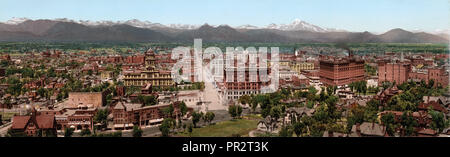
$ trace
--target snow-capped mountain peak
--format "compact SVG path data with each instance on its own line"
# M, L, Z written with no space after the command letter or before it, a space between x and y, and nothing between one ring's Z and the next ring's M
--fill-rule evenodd
M158 23L153 23L149 21L141 21L137 19L131 19L133 20L128 20L124 22L120 22L120 21L117 23L121 24L125 24L130 25L136 27L142 28L146 28L163 27L167 27L163 25Z
M277 24L273 23L272 23L267 26L265 27L268 29L279 29L279 26Z
M234 28L238 29L261 29L258 27L253 25L245 24L247 25L242 25Z
M80 21L73 21L73 22L84 25L91 26L109 26L117 24L119 24L118 22L108 21L104 20L100 21L82 20L78 20Z
M168 27L176 29L185 29L189 30L193 29L197 29L201 26L199 25L197 25L183 24L169 24Z
M326 32L326 30L318 26L310 24L306 22L299 19L295 19L292 23L288 24L279 24L281 25L273 24L273 23L268 25L266 28L269 29L275 29L287 31L305 31L322 32Z
M135 27L152 29L150 28L169 28L183 30L188 30L197 29L201 27L201 25L183 24L172 24L164 25L159 23L155 23L148 21L142 21L137 19L133 19L124 21L115 21L103 20L99 21L83 20L78 20L78 21L65 18L52 19L55 21L66 22L71 22L80 24L88 26L110 26L122 24L130 25ZM232 28L239 29L271 29L287 31L300 31L323 32L348 32L344 30L335 29L331 28L322 28L318 26L311 24L297 18L293 20L290 24L278 24L272 23L264 27L260 27L248 24L234 27ZM14 25L16 25L31 19L25 18L13 18L3 23Z
M22 23L31 19L26 18L21 18L13 17L13 18L5 22L6 24L15 25Z

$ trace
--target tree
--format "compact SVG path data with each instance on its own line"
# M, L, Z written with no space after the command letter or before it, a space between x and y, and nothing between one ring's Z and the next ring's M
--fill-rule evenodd
M188 110L187 106L183 100L179 105L180 111L182 116L186 115L186 114Z
M117 131L113 133L112 132L112 137L122 137L122 131L118 130L120 131Z
M391 87L392 87L392 83L388 81L386 81L382 83L383 90L385 90Z
M158 104L158 101L156 97L152 95L148 96L146 96L139 94L141 95L138 95L137 99L139 103L141 103L145 106L152 106Z
M281 108L278 106L274 106L276 107L272 107L269 114L271 117L272 118L276 119L274 120L276 121L281 117L282 111L281 113Z
M430 89L434 87L435 83L434 79L430 79L428 82L428 88Z
M10 128L9 128L7 132L6 137L27 137L27 133L26 135L25 132L21 131L17 131Z
M366 103L366 109L376 111L378 111L380 106L382 106L380 102L379 101L375 99L372 99Z
M83 129L80 133L81 136L87 136L91 135L91 131L88 129Z
M243 111L243 109L239 104L236 109L238 119L239 118L240 118L241 115Z
M50 77L56 77L56 75L55 71L53 67L52 67L48 69L47 72L47 76Z
M167 119L164 119L162 123L159 127L159 129L161 132L163 137L168 137L170 133L170 130L173 126L174 128L174 120L170 118L165 118Z
M87 74L90 75L94 74L93 73L93 71L92 70L88 70Z
M328 95L334 95L337 89L337 86L328 86L326 89Z
M164 108L163 112L164 114L165 115L171 118L173 117L174 109L173 104L170 104L168 107Z
M394 114L390 113L388 113L384 115L381 118L381 120L383 124L386 128L386 132L390 135L394 135L395 129L395 118Z
M312 86L310 86L308 90L308 94L314 95L318 92L317 89L316 89Z
M230 105L228 109L228 111L231 117L235 118L237 114L236 113L236 106L234 105Z
M319 94L319 100L320 102L324 101L327 97L327 95L325 93L325 88L323 87L321 87L321 90Z
M208 112L204 115L206 122L208 122L210 124L215 117L215 114L212 112Z
M72 137L73 133L73 130L75 129L71 128L65 128L64 131L64 137Z
M133 133L132 131L133 137L142 137L143 130L139 127L138 126L134 126L133 129Z
M238 101L240 101L238 102L244 105L250 104L251 100L251 97L248 95L244 95L240 97L239 97Z
M415 134L415 127L419 126L418 125L417 121L414 118L410 112L404 112L402 115L401 120L401 124L403 128L403 134L406 136L410 136Z
M288 98L291 94L291 89L288 89L282 88L280 92L283 99L284 99Z
M365 69L365 72L369 75L371 76L375 76L376 74L376 68L371 66L367 64L364 65Z
M196 127L198 126L196 125L200 120L202 118L202 114L198 113L199 112L194 112L192 115L192 122L195 128Z
M444 114L438 111L430 110L429 112L432 118L431 128L436 131L438 132L442 132L443 130L447 125L447 124L444 118Z
M297 137L300 137L305 131L306 126L305 125L303 122L297 121L299 122L294 123L293 127L293 131L294 131Z
M255 112L258 105L261 104L266 103L266 97L263 95L259 94L255 96L253 94L251 97L251 102L250 102L252 106L251 107L253 112Z
M350 108L350 111L348 115L347 116L347 132L351 131L352 126L358 123L360 124L364 122L365 112L364 107L357 105L359 106L357 106Z
M42 97L47 97L47 92L48 92L45 88L41 87L37 90L37 94L38 94Z
M42 137L42 133L43 134L41 129L38 129L36 133L37 137Z
M49 130L45 130L44 134L45 132L45 137L57 137L56 133L55 135L56 132Z
M188 129L189 135L190 137L193 131L193 127L192 124L189 124Z
M101 123L104 127L107 123L107 118L109 113L107 109L99 109L95 115L94 118L94 122L97 123Z
M280 137L292 137L293 132L292 131L288 126L283 126L280 131L279 134Z
M416 100L416 96L409 91L407 91L403 93L398 95L393 96L388 102L387 105L390 110L401 111L416 111L417 109L417 105L415 104L418 104L420 100Z
M241 115L242 111L242 107L238 105L230 105L228 109L228 111L231 117L235 118L239 118Z

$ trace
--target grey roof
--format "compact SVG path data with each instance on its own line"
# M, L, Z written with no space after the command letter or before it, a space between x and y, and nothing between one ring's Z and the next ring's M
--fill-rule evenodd
M314 109L310 109L306 107L290 107L292 108L288 108L287 111L290 112L294 112L301 115L301 114L305 113L306 115L311 116L314 112L315 110Z
M115 105L114 109L125 109L127 111L135 110L141 108L142 106L142 104L138 103L132 103L122 102L118 102L116 106Z
M383 136L385 135L385 131L384 126L380 125L376 123L371 123L365 122L361 124L360 127L361 134L373 136Z

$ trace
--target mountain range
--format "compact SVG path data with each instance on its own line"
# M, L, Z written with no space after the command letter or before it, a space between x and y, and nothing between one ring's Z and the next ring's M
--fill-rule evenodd
M32 20L24 18L15 18L0 24L0 41L48 41L52 42L56 41L63 42L81 41L92 42L192 42L194 38L202 38L204 42L266 42L289 43L299 42L306 43L350 42L355 43L449 43L448 34L445 32L438 35L422 32L412 32L397 28L382 34L377 35L369 32L351 32L343 30L324 28L314 25L298 19L289 24L270 24L265 27L259 27L251 25L245 25L234 27L226 25L212 26L207 24L201 25L196 25L176 24L166 25L133 19L126 21L93 21L81 20L77 21L66 19L52 19Z

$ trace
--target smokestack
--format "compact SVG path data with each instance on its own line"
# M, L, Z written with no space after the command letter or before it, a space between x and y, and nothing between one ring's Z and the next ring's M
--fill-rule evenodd
M349 57L353 57L353 52L350 48L346 43L337 43L335 46L339 48L344 49L348 51Z
M401 54L401 60L400 60L403 64L404 60L404 56L402 51Z

